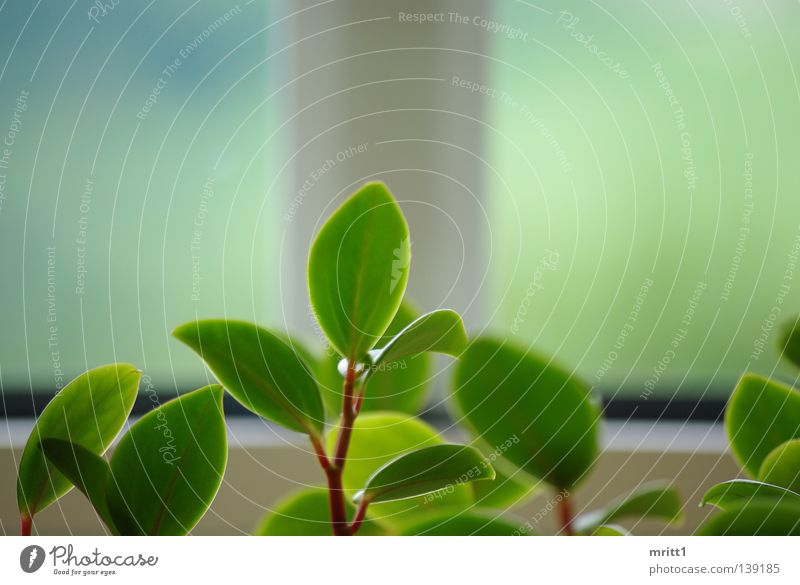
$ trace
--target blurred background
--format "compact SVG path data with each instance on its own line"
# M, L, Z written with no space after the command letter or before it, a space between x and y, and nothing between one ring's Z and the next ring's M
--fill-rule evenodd
M792 381L774 349L777 327L800 311L800 113L800 84L795 66L800 52L800 5L794 1L721 0L710 2L431 1L423 2L208 0L117 2L4 0L0 5L0 231L2 246L0 373L4 413L23 416L88 367L115 361L137 363L165 395L194 387L209 378L198 358L169 336L174 326L197 317L228 316L297 332L311 346L321 347L308 306L304 269L309 243L329 213L365 180L385 180L410 220L413 257L408 294L420 310L448 307L463 312L470 335L490 333L555 356L596 388L621 416L690 417L699 410L715 418L739 375L747 369ZM430 398L429 411L441 410L441 391ZM449 383L445 361L434 384Z

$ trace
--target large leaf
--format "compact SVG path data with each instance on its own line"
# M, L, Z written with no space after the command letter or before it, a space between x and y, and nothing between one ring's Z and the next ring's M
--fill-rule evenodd
M457 368L452 396L459 415L486 444L498 449L504 445L503 456L517 466L561 489L571 488L588 473L598 453L599 408L586 387L577 379L545 359L503 342L482 338L472 343L462 356Z
M437 432L429 425L412 417L398 413L377 412L360 415L354 424L348 457L343 474L343 483L348 499L365 485L368 478L380 467L398 456L424 447L443 443ZM441 492L403 501L371 504L366 515L396 532L423 517L445 510L452 511L461 511L473 506L473 497L470 483L451 487ZM328 452L332 452L338 430L334 428L328 435Z
M474 481L493 480L495 476L493 468L477 449L465 445L443 444L423 448L400 456L379 468L367 481L363 489L354 496L354 501L359 502L363 499L375 503L402 500L435 492Z
M318 488L307 488L290 495L280 502L264 518L253 534L262 536L327 536L332 534L328 492L324 489ZM385 530L367 518L361 525L357 533L360 536L372 536L386 534ZM356 509L348 502L344 502L348 521L352 521Z
M509 518L485 511L472 511L453 514L447 513L429 516L419 522L408 527L402 531L400 535L437 536L528 536L532 535L530 531L525 530L524 526L525 522L520 520L515 521Z
M313 375L297 350L288 345L281 337L251 323L222 319L198 321L187 323L174 330L173 335L190 347L201 356L223 386L245 407L257 414L293 430L319 436L324 426L324 407Z
M42 448L47 458L63 475L87 497L102 520L113 533L117 531L109 512L106 497L106 487L110 468L105 459L79 445L59 439L43 439Z
M701 506L709 504L725 510L740 506L749 502L756 500L773 499L779 501L793 502L800 506L800 494L779 486L759 481L737 479L720 483L713 486L705 493L701 501Z
M781 444L768 454L760 468L758 476L759 480L765 482L786 488L800 494L800 440L792 440Z
M730 399L725 416L726 429L733 454L742 467L754 478L758 477L759 469L770 452L786 441L800 437L800 394L791 387L755 374L745 374L738 383Z
M401 211L393 197L382 183L369 183L348 199L325 223L311 246L308 267L308 283L311 303L321 327L336 350L344 357L356 361L364 357L385 332L400 305L407 283L410 258L410 245L408 227Z
M784 356L788 359L796 366L800 367L800 319L788 322L783 327L781 332L779 346Z
M377 370L381 364L390 363L399 359L416 355L427 352L434 352L446 354L456 357L463 351L467 344L467 337L461 317L452 310L437 310L419 317L399 332L380 349L371 351L371 367L370 372Z
M776 502L772 500L759 499L751 502L733 506L713 516L700 527L698 534L709 536L800 536L800 505L787 502Z
M121 440L111 460L111 472L107 485L107 499L111 516L122 535L182 535L188 533L208 509L221 483L227 460L226 430L222 406L223 388L217 385L211 385L186 394L153 410L141 418Z
M126 364L114 364L96 368L81 374L60 391L47 406L39 417L24 448L18 471L17 496L19 509L22 515L30 517L45 508L72 488L72 483L51 464L47 462L40 448L41 440L48 438L61 439L75 443L96 454L103 454L122 428L132 408L137 393L141 373L133 366Z
M579 516L575 521L575 529L581 532L589 532L601 526L610 524L627 517L659 519L669 522L675 522L680 520L682 516L682 506L679 494L673 487L665 485L651 485L644 486L625 496L613 502L601 510L593 511Z

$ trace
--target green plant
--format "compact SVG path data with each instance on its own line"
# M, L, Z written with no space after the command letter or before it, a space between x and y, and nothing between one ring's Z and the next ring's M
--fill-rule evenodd
M728 404L725 415L725 425L732 453L744 472L753 479L733 479L714 486L707 491L701 501L701 506L712 505L720 510L701 527L699 533L709 535L800 535L800 394L795 388L765 377L747 373L739 381ZM780 348L786 359L800 368L800 322L793 322L785 327L780 338Z
M505 512L533 495L543 483L555 490L562 534L625 535L615 523L626 517L650 517L672 522L680 517L680 501L669 485L646 485L603 509L574 516L571 492L586 478L599 454L598 436L603 414L589 390L579 379L541 356L487 337L469 342L460 316L450 309L420 315L404 299L410 263L409 229L399 206L382 183L369 183L349 198L324 224L311 247L308 264L308 285L311 305L329 345L326 355L317 355L286 334L241 321L218 319L192 321L176 328L173 335L198 354L221 383L197 390L154 409L130 428L108 461L102 457L130 414L140 376L133 366L117 365L92 370L73 381L43 412L25 449L19 472L19 500L24 533L35 514L76 485L88 498L113 534L186 534L206 511L220 484L226 458L222 389L256 415L307 437L326 483L288 496L259 524L256 534L396 534L511 535L532 534L535 527ZM450 400L456 418L472 435L471 445L448 444L433 427L416 417L425 402L431 376L431 351L457 358ZM170 451L163 451L162 418L169 421ZM789 450L775 458L795 457Z
M326 478L331 532L336 535L353 535L361 528L369 509L394 518L391 522L402 524L402 502L444 489L452 485L494 478L494 470L473 447L442 444L437 435L412 418L397 423L405 428L388 434L376 429L368 441L383 448L377 457L351 462L348 458L351 440L367 428L357 424L365 400L369 400L372 382L383 377L385 405L393 404L391 384L386 388L385 377L403 360L415 360L429 351L458 356L468 343L461 319L454 311L438 310L410 320L410 308L402 306L411 256L408 227L399 206L382 183L369 183L349 198L324 224L311 247L308 264L308 285L311 305L332 350L338 357L339 401L334 400L337 372L331 372L331 362L316 363L294 340L250 323L220 319L191 322L178 327L173 334L199 354L232 396L255 414L307 436ZM276 514L286 517L302 501L306 512L295 520L307 527L323 516L309 505L320 500L318 490L309 490L282 504ZM263 521L261 531L296 531L290 521ZM426 438L392 450L388 444L393 440L405 441L413 434L412 427ZM367 424L380 420L381 414L364 415ZM407 410L422 402L416 398L399 410ZM326 432L327 421L338 420L336 426ZM325 396L318 386L325 380Z
M622 519L632 517L658 519L672 523L681 519L681 504L676 489L665 483L646 484L602 509L587 512L575 517L572 504L572 492L589 474L599 455L598 445L602 414L596 399L580 380L548 359L504 341L488 338L475 339L460 358L451 390L451 398L457 418L471 431L477 442L492 459L498 469L535 488L544 483L554 491L559 515L560 533L568 535L625 534L624 530L613 524ZM518 525L512 534L534 530L527 522L522 528ZM475 505L482 509L485 500L479 498ZM485 496L490 505L492 492Z
M108 462L103 455L122 428L130 413L139 386L140 372L128 364L114 364L87 371L67 385L47 406L39 417L24 449L18 470L17 491L22 535L30 535L34 516L76 486L83 492L111 533L123 535L180 535L188 533L208 509L220 485L227 459L227 441L222 405L222 387L214 385L196 390L155 408L136 422L122 438Z

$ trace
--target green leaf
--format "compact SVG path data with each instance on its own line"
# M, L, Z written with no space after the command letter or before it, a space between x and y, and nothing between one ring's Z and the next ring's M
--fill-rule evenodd
M786 502L777 502L770 500L759 499L743 504L735 505L715 515L700 527L698 534L708 536L800 536L800 505Z
M800 394L791 387L757 375L748 373L741 378L732 395L726 410L725 419L726 429L733 454L742 467L753 477L757 477L760 468L769 453L786 441L800 437Z
M796 493L800 493L800 440L794 439L781 444L768 454L760 468L758 476L759 480L789 489Z
M597 457L600 411L588 389L577 379L545 359L504 342L481 338L472 343L459 360L452 395L459 417L487 444L497 448L502 445L509 445L502 455L518 467L560 489L570 489L585 476Z
M343 475L343 483L348 499L364 486L371 475L384 464L401 455L424 447L443 443L437 432L429 425L415 418L398 413L377 412L359 415L353 428L348 458ZM444 510L461 511L473 506L472 483L449 487L443 491L409 500L372 504L368 507L367 516L394 531L398 531L420 519ZM332 452L338 430L333 428L327 437L329 452Z
M446 354L456 357L463 351L467 344L467 337L461 317L452 310L437 310L422 316L415 320L396 335L382 348L371 352L371 368L368 373L376 370L381 364L390 363L402 358L416 355L427 352L434 352Z
M122 428L132 408L137 393L141 373L133 366L126 364L113 364L92 369L75 378L56 395L39 416L23 451L18 470L17 497L20 514L31 517L65 494L73 487L71 482L51 464L47 462L39 444L43 439L52 438L73 442L96 454L103 454Z
M757 499L772 499L782 501L793 502L800 506L800 495L782 487L759 481L740 479L735 479L716 484L705 493L701 501L701 506L709 504L725 510L733 508Z
M586 533L581 533L581 535L588 536L628 536L629 532L617 525L602 525L592 529Z
M112 533L116 535L117 531L109 512L106 500L106 484L110 469L108 463L100 456L79 445L59 439L43 439L42 448L48 460L75 486L88 498L97 513Z
M619 499L602 509L584 514L576 518L574 526L577 531L588 532L600 526L610 524L623 518L630 517L660 519L670 523L680 521L682 517L682 507L679 494L673 487L665 485L651 485L642 487Z
M779 346L784 357L790 360L795 366L800 367L800 319L784 324L780 336Z
M447 513L430 516L419 522L408 527L400 533L404 536L531 536L532 534L524 529L524 520L513 521L509 518L485 511L473 511L454 514Z
M174 330L173 335L191 348L202 357L219 381L237 401L256 414L296 431L320 436L324 425L324 407L312 372L299 353L278 336L252 323L221 319L199 321L187 323Z
M109 510L120 533L126 535L183 535L188 533L205 513L214 498L221 483L227 460L227 437L222 405L223 389L217 385L211 385L186 394L154 409L140 419L121 440L111 460L111 473L106 488Z
M515 473L509 474L503 467L503 463L507 463L501 460L496 462L491 461L496 473L495 481L488 481L476 482L471 485L474 494L475 504L482 508L509 509L524 502L536 494L537 488L536 482L527 481L528 476L522 477L522 473L515 469ZM483 453L487 451L481 449Z
M416 497L470 482L494 479L495 473L492 467L478 450L464 445L445 444L427 447L402 455L379 468L367 481L364 489L356 494L352 500L359 502L364 499L374 503L401 500Z
M410 247L408 227L401 211L393 197L382 183L368 183L348 199L325 223L311 246L308 267L308 282L311 304L322 329L336 350L343 356L353 361L360 361L382 336L391 322L400 305L407 283L410 258Z
M256 530L254 534L260 536L327 536L332 534L329 503L327 490L319 488L308 488L290 495L278 503L273 510L266 515ZM385 530L369 519L365 519L359 529L357 535L362 536L373 536L386 534ZM347 501L345 504L348 522L351 522L355 513L355 508Z

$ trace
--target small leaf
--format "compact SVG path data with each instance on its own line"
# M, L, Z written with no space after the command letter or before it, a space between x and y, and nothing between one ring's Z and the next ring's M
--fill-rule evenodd
M193 349L206 363L220 382L237 401L256 414L296 431L320 436L324 425L324 409L319 391L310 368L304 361L299 353L278 336L252 323L229 320L204 320L184 324L174 330L173 335Z
M502 455L514 465L560 489L570 489L587 474L598 454L598 429L601 416L599 409L588 389L576 378L544 359L504 342L481 338L471 344L459 361L451 394L459 415L483 442L495 448L508 444Z
M768 454L786 441L800 437L800 394L791 387L757 375L748 373L741 378L730 399L725 416L726 429L733 454L742 467L754 478L758 477L759 470Z
M42 448L48 460L87 497L97 513L112 533L116 535L117 531L109 512L106 500L106 484L110 469L108 463L100 456L79 445L59 439L43 439Z
M467 337L461 317L452 310L437 310L422 316L415 320L396 335L382 348L371 352L372 371L384 363L389 363L404 357L412 356L427 352L434 352L446 354L456 357L463 351L467 344Z
M217 385L211 385L186 394L154 409L137 421L121 440L111 459L111 472L106 489L109 510L116 526L122 535L183 535L188 533L205 513L214 498L221 483L227 460L227 438L222 406L223 389Z
M513 521L509 518L485 511L473 511L459 513L455 515L448 513L431 516L403 530L400 535L407 536L531 536L532 533L524 529L524 520Z
M311 247L308 266L308 282L311 304L322 329L336 350L343 356L353 361L360 361L386 331L400 305L407 283L410 258L410 247L408 227L401 211L393 197L382 183L368 183L349 198L324 224Z
M800 493L800 440L794 439L781 444L768 454L760 468L758 476L759 480L789 489L796 493Z
M18 471L17 494L19 509L23 516L31 517L65 494L73 487L71 482L51 464L47 462L40 446L42 440L48 438L62 439L79 445L96 454L103 454L122 428L132 408L138 389L141 373L134 367L127 364L113 364L92 369L75 378L56 395L39 416L24 449Z
M800 319L788 322L784 325L781 332L779 346L784 357L790 360L795 366L800 367Z
M658 485L651 485L642 487L614 502L602 509L581 515L575 521L575 529L581 532L587 532L602 525L606 525L627 517L648 518L657 518L670 523L679 521L682 516L682 509L680 497L676 490L670 486Z
M343 474L343 483L348 499L364 486L371 475L379 468L398 456L425 447L444 443L436 430L426 423L407 415L388 412L377 412L359 415L353 427L348 459ZM392 531L399 531L413 523L419 522L420 518L429 516L445 510L455 513L472 507L474 502L471 488L478 483L453 486L443 491L408 500L370 504L366 515ZM329 453L333 450L338 429L332 429L327 438Z
M389 462L376 471L367 481L364 489L356 494L353 499L356 503L365 498L371 502L384 502L400 500L420 496L469 482L494 479L496 473L480 452L472 447L461 445L444 444L424 448L403 455Z
M735 505L713 516L700 527L698 534L708 536L800 536L800 505L786 502L778 502L771 500L760 499L743 504Z
M629 532L617 525L602 525L592 529L587 533L583 533L580 535L589 536L628 536Z
M737 479L723 482L711 487L704 495L700 505L710 504L725 510L742 505L757 499L773 499L779 501L793 502L800 506L800 495L782 487L759 481Z
M327 490L319 488L308 488L290 495L278 503L273 510L266 515L254 533L259 536L327 536L332 534L331 521L328 494ZM356 535L363 536L373 536L382 535L387 532L369 519L364 519ZM348 522L351 522L355 513L355 509L349 502L345 502Z

